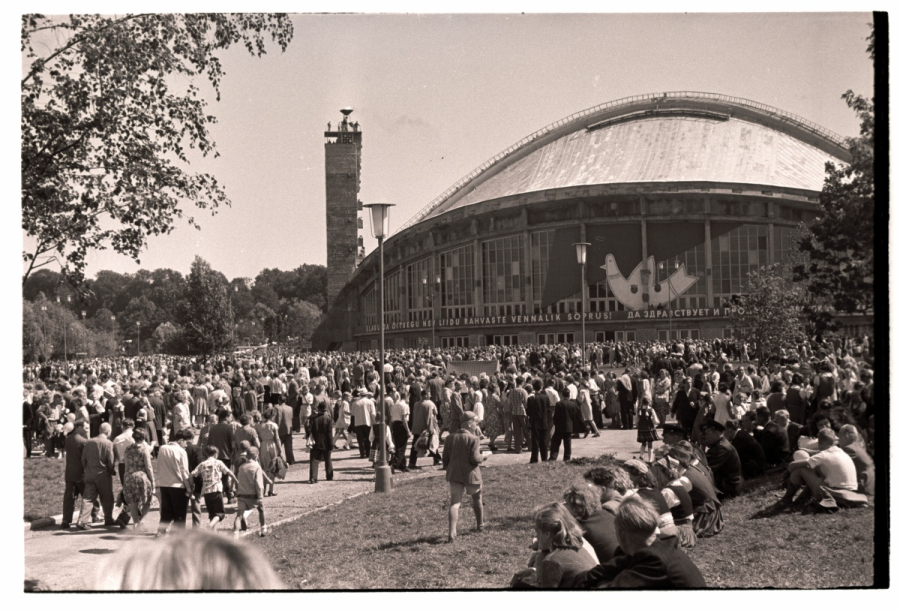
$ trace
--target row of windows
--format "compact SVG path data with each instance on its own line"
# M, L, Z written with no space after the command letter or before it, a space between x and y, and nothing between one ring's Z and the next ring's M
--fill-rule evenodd
M402 273L398 271L385 278L385 316L388 323L432 320L434 313L434 299L439 303L441 319L458 318L479 315L499 316L541 313L542 290L548 274L550 253L554 230L531 232L531 261L526 260L524 235L515 235L482 242L482 311L475 312L476 277L474 243L439 254L439 275L433 276L431 257L406 265L406 291L401 284ZM770 249L775 263L788 263L796 253L796 229L775 226L771 244L766 225L743 225L713 239L711 260L707 261L705 245L701 244L672 258L658 262L657 282L666 278L682 264L688 274L698 278L694 285L672 302L670 307L676 309L719 307L746 288L747 275L768 264ZM589 286L587 309L591 312L625 311L626 307L616 299L605 280ZM581 291L544 309L546 313L581 313ZM377 324L377 290L373 288L362 299L365 323L371 325ZM533 281L531 287L532 311L528 313L526 295L529 273ZM713 302L707 303L708 282L712 282ZM406 298L407 318L402 320L401 302Z

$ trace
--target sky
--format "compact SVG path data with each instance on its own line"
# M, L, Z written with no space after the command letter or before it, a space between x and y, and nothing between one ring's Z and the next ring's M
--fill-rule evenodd
M184 208L201 226L200 232L181 221L170 235L150 238L139 264L110 250L89 255L88 277L103 269L125 272L166 267L187 273L196 254L229 277L254 277L264 268L293 269L304 263L326 263L324 144L326 123L338 124L341 108L350 106L363 134L360 200L364 202L394 202L390 230L395 231L454 182L497 153L548 124L591 106L636 94L681 90L712 92L746 98L792 112L845 136L859 133L856 118L839 97L848 89L867 96L873 95L872 68L865 51L871 13L687 14L436 14L422 15L350 14L294 15L294 38L284 54L273 44L264 58L253 58L240 47L221 55L225 71L221 102L210 96L209 109L219 120L210 130L221 157L194 160L190 169L214 174L233 203L214 217L185 201ZM375 248L366 213L363 233L367 254Z

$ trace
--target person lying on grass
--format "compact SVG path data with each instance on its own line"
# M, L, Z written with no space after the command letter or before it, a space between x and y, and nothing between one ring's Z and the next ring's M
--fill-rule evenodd
M636 494L622 501L615 518L616 533L620 544L620 549L612 560L598 565L577 575L572 582L574 588L588 589L599 588L653 588L662 589L705 588L706 583L698 568L686 554L675 546L677 539L670 538L671 543L658 539L657 528L659 516L651 504Z
M588 550L590 546L584 539L582 529L568 509L558 501L535 510L534 514L535 550L529 561L529 567L515 574L510 584L513 589L534 588L567 589L572 588L575 576L597 565L596 556Z

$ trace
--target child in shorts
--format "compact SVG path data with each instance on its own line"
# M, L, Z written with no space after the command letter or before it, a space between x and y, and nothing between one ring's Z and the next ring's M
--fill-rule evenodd
M266 478L261 467L258 462L259 453L257 448L251 446L247 451L248 461L239 467L237 479L237 507L233 530L234 537L237 538L242 525L254 508L258 511L260 524L260 537L266 536L268 531L265 521L265 517L262 499L264 495Z
M217 526L225 517L222 476L229 476L237 482L237 478L225 465L218 457L218 449L214 446L208 445L204 450L204 454L207 459L200 463L191 474L192 477L201 476L203 481L202 493L210 520L209 528L215 530Z

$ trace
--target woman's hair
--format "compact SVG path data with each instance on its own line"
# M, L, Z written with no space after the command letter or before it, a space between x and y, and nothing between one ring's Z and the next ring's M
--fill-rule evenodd
M162 540L128 545L107 559L95 583L95 589L108 591L211 590L260 590L285 589L283 584L264 556L252 546L231 540L224 536L197 528L174 537L167 537Z
M132 438L137 444L146 440L146 434L143 429L139 428L133 431Z
M269 421L274 420L277 416L277 411L274 407L270 407L264 411L264 415L265 419Z
M594 467L583 475L584 479L597 485L613 489L621 494L627 490L635 488L628 473L619 466L611 465Z
M638 495L633 495L621 502L614 521L617 533L621 533L639 535L643 537L649 537L656 531L659 520L659 515L652 505Z
M565 548L580 549L583 545L583 531L576 520L566 507L561 502L554 502L536 510L534 514L534 530L552 535L552 545L554 549L561 549Z
M636 488L641 488L658 489L658 484L657 479L653 471L647 468L645 472L625 462L622 467L630 476L633 483Z
M598 493L596 488L587 484L575 483L563 492L563 499L567 508L576 519L581 520L586 519L602 510L602 496Z

